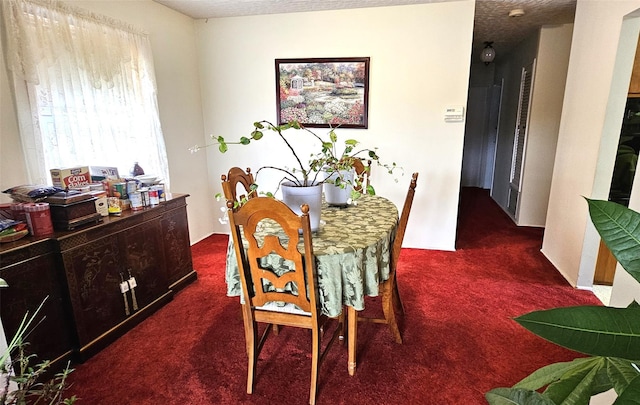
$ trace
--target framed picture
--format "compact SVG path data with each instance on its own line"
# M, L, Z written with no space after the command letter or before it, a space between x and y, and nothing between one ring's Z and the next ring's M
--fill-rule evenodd
M368 128L369 57L347 57L339 58L275 59L277 118L279 124L296 120L307 127Z

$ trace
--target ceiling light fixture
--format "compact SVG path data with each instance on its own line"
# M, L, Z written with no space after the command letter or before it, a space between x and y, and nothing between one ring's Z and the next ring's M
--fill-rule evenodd
M509 17L520 17L524 15L525 13L523 9L514 9L509 12Z
M486 41L484 42L485 46L482 50L480 57L483 62L487 65L491 63L494 60L495 56L495 50L492 46L493 42L491 41Z

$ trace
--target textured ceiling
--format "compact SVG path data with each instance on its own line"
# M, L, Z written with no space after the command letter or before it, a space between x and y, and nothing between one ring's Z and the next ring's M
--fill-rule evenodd
M507 52L542 25L550 25L572 22L574 18L576 0L477 0L474 24L473 55L478 55L485 41L493 41L498 56ZM153 0L196 19L312 11L404 5L451 1L456 0ZM508 17L511 9L524 9L525 15L521 17Z
M492 41L498 55L501 51L505 53L543 25L553 25L573 22L574 19L576 0L477 0L476 5L476 12L474 20L474 49L481 48L484 41ZM509 17L509 11L514 9L523 9L526 14L521 17Z
M153 0L195 18L208 18L271 14L314 11L362 8L383 6L417 4L446 1L448 0Z

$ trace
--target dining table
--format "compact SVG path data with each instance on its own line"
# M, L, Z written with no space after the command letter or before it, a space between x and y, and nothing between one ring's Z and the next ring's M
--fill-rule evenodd
M331 206L323 202L321 210L321 220L319 229L311 234L318 281L319 299L322 313L330 317L337 317L347 307L348 373L354 376L356 368L357 322L357 311L365 310L365 297L370 296L378 296L380 283L389 278L391 250L398 222L398 210L394 203L383 197L375 195L363 195L350 205L344 206ZM226 280L228 297L242 296L242 290L233 241L230 237L226 260ZM280 266L282 273L286 272L286 266L278 256L272 255L263 258L263 265L269 265L277 272ZM278 229L265 220L259 231L265 234L278 233ZM299 252L305 252L301 236L298 243Z

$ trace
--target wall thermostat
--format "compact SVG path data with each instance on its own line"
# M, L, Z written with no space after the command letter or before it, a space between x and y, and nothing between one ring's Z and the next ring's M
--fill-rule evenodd
M464 119L464 107L462 106L448 106L450 107L446 107L444 117L445 122L462 122Z

